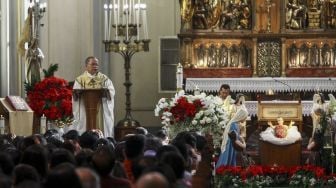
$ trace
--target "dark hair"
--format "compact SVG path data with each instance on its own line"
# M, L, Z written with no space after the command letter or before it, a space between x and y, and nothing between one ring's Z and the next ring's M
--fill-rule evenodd
M11 174L13 170L14 166L14 162L13 161L7 153L0 152L0 172L2 172L6 175L11 176Z
M170 152L174 152L178 153L180 152L176 146L172 145L165 145L161 147L160 147L157 152L156 155L156 156L160 161L160 159L165 153Z
M222 84L220 88L220 90L225 89L230 89L230 86L227 84Z
M62 163L66 162L70 163L74 165L76 165L76 162L74 156L67 150L63 148L59 148L55 150L51 153L50 162L49 161L50 168L53 168Z
M36 170L36 169L29 165L25 164L19 164L14 168L14 172L13 173L15 182L13 182L13 185L16 185L21 183L22 182L27 181L40 182L40 179L37 171Z
M74 140L78 141L79 137L79 134L77 130L71 130L69 131L62 136L65 140Z
M85 149L80 150L78 154L75 157L77 165L77 166L86 167L90 166L92 160L93 152L94 154L93 150L87 148L83 148Z
M46 182L44 187L52 188L67 187L76 188L80 188L82 187L78 176L76 174L74 165L67 163L62 163L51 170L47 177Z
M239 93L236 95L236 99L234 103L235 104L237 104L239 102L240 98L241 97L245 95L241 93Z
M147 129L143 127L136 127L135 132L137 134L147 135L148 133Z
M114 151L114 146L112 142L109 140L105 138L101 138L97 140L94 145L94 150L96 150L100 147L105 145L109 145L109 147L113 148Z
M44 178L46 176L48 167L47 151L43 146L39 145L32 145L25 150L22 156L21 163L30 165L37 169L38 174L39 172L40 177Z
M188 144L193 147L195 148L196 146L196 140L195 136L190 132L184 131L177 134L177 135L172 141L173 144L180 142L183 143Z
M183 158L179 153L173 152L168 152L164 154L160 160L161 163L169 165L173 170L177 179L182 179L184 175L185 167L185 162Z
M125 143L125 153L127 158L132 159L141 156L141 155L144 151L145 141L145 136L143 135L133 135L129 137L128 138Z
M87 148L94 149L94 145L99 138L99 136L95 133L91 131L87 131L85 132L81 135L79 139L80 143L80 146L83 148Z
M166 139L167 137L167 131L163 129L159 130L155 135L157 137L161 139Z
M93 167L100 176L105 176L109 174L112 170L115 164L115 154L112 147L108 145L104 145L100 147L99 147L92 157L92 165Z
M144 146L144 151L148 150L152 150L156 152L162 145L162 141L158 138L154 137L148 137L150 138L146 138L145 147Z
M86 67L91 59L97 59L97 58L93 56L90 56L86 58L85 61L85 62Z

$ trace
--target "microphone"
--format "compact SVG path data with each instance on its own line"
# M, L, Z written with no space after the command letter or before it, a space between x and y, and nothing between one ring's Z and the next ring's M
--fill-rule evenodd
M292 95L292 91L291 93L292 89L291 86L288 84L280 80L276 79L273 77L272 76L272 80L274 80L274 81L282 84L283 85L287 86L289 89L289 94Z

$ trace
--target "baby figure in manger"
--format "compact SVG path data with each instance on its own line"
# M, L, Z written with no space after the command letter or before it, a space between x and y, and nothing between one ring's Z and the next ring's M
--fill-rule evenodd
M277 125L273 125L270 121L268 123L269 127L264 131L260 133L260 136L263 141L266 141L276 145L286 145L294 143L299 140L301 139L301 135L297 128L297 126L293 126L295 122L291 121L289 125L285 125L282 117L278 117L280 118L277 118Z

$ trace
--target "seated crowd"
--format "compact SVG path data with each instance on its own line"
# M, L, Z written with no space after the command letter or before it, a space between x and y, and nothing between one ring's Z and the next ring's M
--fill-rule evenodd
M77 131L72 130L61 136L56 130L49 130L43 135L36 134L31 136L23 137L10 135L0 135L0 188L37 188L41 187L52 188L57 187L68 188L105 188L109 187L118 188L151 188L155 187L168 188L175 188L191 187L191 178L197 167L201 159L199 151L205 146L206 142L204 137L192 132L181 132L178 136L169 142L165 130L160 130L157 134L153 135L143 128L137 128L136 133L125 136L122 141L117 142L112 138L104 138L100 130L91 130L79 135Z

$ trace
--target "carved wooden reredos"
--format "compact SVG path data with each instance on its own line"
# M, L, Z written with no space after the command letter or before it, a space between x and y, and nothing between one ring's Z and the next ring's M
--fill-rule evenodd
M310 76L336 76L336 0L326 0L322 1L316 0L180 0L181 18L181 31L179 35L181 46L181 63L184 65L184 77L246 77L257 76L261 77L270 76Z

